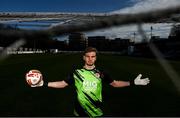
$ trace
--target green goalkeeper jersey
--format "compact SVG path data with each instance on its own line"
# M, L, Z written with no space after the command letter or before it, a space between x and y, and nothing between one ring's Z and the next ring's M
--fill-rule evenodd
M104 80L109 83L113 82L112 81L104 72L102 72L95 68L91 70L88 70L84 68L80 69L75 69L73 73L71 75L66 81L68 84L72 84L72 82L75 86L76 94L77 95L76 99L74 114L77 116L88 116L92 117L101 116L103 115L102 108L102 81L104 81Z

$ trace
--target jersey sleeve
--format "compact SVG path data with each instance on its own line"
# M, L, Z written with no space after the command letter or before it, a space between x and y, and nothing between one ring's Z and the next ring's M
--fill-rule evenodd
M114 81L107 72L103 71L101 74L101 78L104 80L102 81L108 84L112 83Z
M63 80L67 83L69 84L67 85L72 85L74 82L73 73L69 73L68 76Z
M72 65L72 67L69 72L69 73L65 79L63 80L67 83L69 84L67 85L73 85L74 83L74 79L73 75L75 71L77 68L77 66L76 65Z

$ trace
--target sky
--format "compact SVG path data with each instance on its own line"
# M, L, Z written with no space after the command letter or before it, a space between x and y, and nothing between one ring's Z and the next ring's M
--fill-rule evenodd
M0 0L0 12L109 12L122 13L137 12L155 9L158 8L163 8L171 6L175 6L180 5L180 0Z
M112 13L133 13L144 12L152 10L160 9L164 8L173 7L180 6L180 0L129 0L129 3L130 1L132 5L127 7L121 8L122 9L112 11Z
M114 27L106 29L102 29L94 31L85 32L85 34L87 37L90 36L106 36L106 38L111 39L120 38L131 39L135 41L135 42L139 42L142 41L142 36L139 34L138 30L137 25L126 25L128 26ZM160 36L162 38L167 38L169 35L171 29L173 25L173 23L149 23L147 24L143 24L142 27L148 39L150 39L151 35L151 26L153 27L152 34L154 36ZM135 37L134 35L135 32Z
M132 4L130 2L129 0L0 0L0 11L3 12L108 12L116 10L119 10L119 8L123 8Z
M143 12L162 8L173 7L180 5L180 0L0 0L0 12L92 12L96 13L100 12L100 13L104 12L120 14L125 13L132 13ZM132 26L118 27L89 32L85 33L89 36L98 35L106 36L110 38L116 38L120 37L125 38L133 38L134 31L137 35L135 36L140 40L141 40L138 35L137 32L137 27L138 26L134 25ZM153 34L162 37L167 37L169 34L172 24L168 24L164 23L166 24L147 24L143 26L143 27L149 37L150 31L150 27L153 26L154 30Z

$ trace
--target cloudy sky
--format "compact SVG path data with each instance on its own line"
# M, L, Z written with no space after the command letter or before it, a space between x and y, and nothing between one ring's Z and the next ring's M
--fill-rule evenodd
M96 13L100 12L117 13L134 13L141 12L158 9L162 8L173 7L180 5L180 0L0 0L0 12L92 12ZM86 32L86 35L90 36L97 35L107 36L109 38L120 38L118 37L127 38L132 38L134 33L136 33L136 40L138 41L142 40L138 34L136 25L130 25L132 26L117 27L90 32ZM147 24L143 25L143 28L146 32L147 36L149 36L151 31L150 30L151 25L153 28L153 35L156 35L162 37L168 37L171 28L173 24L170 24L164 23L162 24Z
M158 9L170 7L175 7L180 5L180 0L128 0L131 5L123 8L118 9L120 10L115 10L111 12L114 13L131 13L144 12L146 11Z
M127 25L129 26L114 27L106 29L97 30L95 31L85 32L86 36L105 36L109 39L121 38L125 38L135 40L133 41L138 42L142 41L142 38L137 29L137 25ZM153 27L152 34L154 36L160 36L162 38L167 38L169 35L171 29L173 25L172 23L162 23L152 24L148 23L150 24L143 24L142 27L146 34L147 38L149 38L150 40L151 34L151 27Z

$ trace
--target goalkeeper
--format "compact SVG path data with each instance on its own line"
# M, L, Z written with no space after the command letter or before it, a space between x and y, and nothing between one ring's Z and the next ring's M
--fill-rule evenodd
M46 82L42 80L38 85L33 86L31 87L36 87L45 86L55 88L63 88L69 85L75 85L76 93L76 99L74 111L74 115L77 116L85 116L94 117L101 116L103 115L102 106L102 82L109 84L114 87L124 87L132 85L146 85L150 82L149 78L147 78L141 79L141 74L138 75L133 81L134 82L128 81L119 81L111 79L108 75L108 74L98 69L95 65L97 51L96 48L90 47L89 47L85 49L83 57L84 62L85 62L83 67L78 69L75 69L65 80L52 82Z

